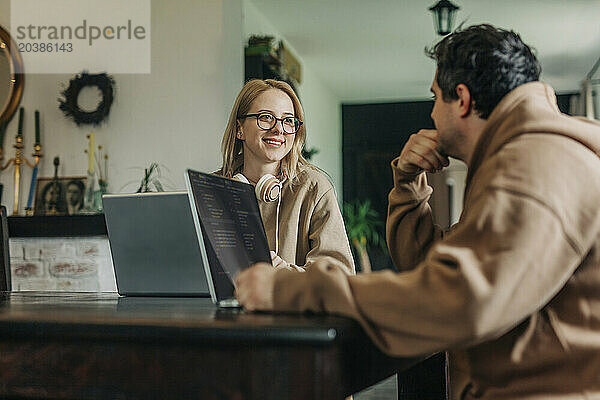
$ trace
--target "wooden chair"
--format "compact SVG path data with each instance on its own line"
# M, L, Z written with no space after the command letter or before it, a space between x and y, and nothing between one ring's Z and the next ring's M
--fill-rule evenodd
M0 209L1 218L0 227L0 291L11 291L11 271L10 266L9 243L9 239L7 217L7 212L5 206L1 206Z

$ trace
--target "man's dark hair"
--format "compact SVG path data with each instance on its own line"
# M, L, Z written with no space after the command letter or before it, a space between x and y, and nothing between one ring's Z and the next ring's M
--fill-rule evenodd
M443 101L457 100L456 86L462 83L468 87L475 109L483 119L487 119L492 111L504 96L515 88L525 83L538 80L541 71L541 67L531 48L525 44L517 33L499 28L486 24L480 24L457 30L440 41L432 48L426 48L426 54L437 62L437 72L436 81L442 92Z

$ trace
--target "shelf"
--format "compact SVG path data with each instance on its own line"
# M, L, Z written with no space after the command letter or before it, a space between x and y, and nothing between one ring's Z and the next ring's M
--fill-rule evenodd
M267 62L267 58L261 55L245 55L245 82L252 78L263 79L270 79L283 80L283 79L279 72L275 69Z
M107 235L107 231L105 223L104 214L94 214L90 215L54 216L8 216L8 225L9 237L69 237L92 236L98 236Z

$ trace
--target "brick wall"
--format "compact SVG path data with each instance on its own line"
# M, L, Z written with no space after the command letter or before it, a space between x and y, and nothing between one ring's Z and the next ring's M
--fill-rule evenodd
M116 287L109 244L106 235L97 237L65 238L9 238L12 281L12 290L18 291L29 290L86 291L116 291Z

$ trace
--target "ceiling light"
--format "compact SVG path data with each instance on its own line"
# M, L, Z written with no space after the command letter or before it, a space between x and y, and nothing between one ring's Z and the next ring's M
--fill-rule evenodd
M438 34L443 36L449 34L452 30L454 19L454 14L460 8L447 0L439 0L438 3L428 9L433 13L434 23L435 27Z

